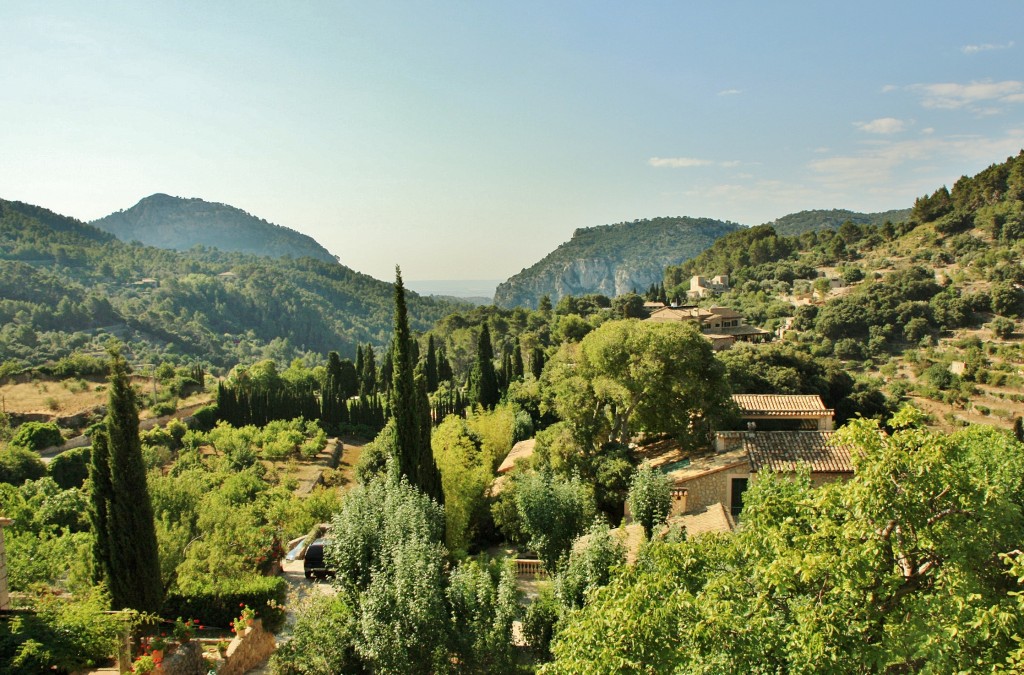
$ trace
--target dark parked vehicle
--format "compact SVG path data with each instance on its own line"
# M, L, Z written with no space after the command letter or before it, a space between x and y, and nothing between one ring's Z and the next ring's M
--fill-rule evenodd
M328 538L319 538L314 541L307 547L304 558L304 572L307 579L314 577L334 576L334 571L327 567L324 559L325 547L330 541Z

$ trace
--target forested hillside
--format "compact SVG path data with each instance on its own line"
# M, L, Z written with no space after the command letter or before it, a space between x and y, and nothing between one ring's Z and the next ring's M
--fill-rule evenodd
M646 288L661 278L664 267L690 258L707 248L718 238L741 227L737 224L709 219L676 217L639 220L576 230L570 239L540 261L510 278L499 286L495 295L495 304L502 307L536 307L542 296L548 295L554 302L567 295L603 294L611 297Z
M226 251L273 257L310 257L327 262L334 262L335 258L313 238L291 229L268 222L229 205L209 202L196 198L188 199L161 194L155 194L145 198L127 210L117 212L92 222L95 227L113 234L124 242L137 241L151 246L180 250L187 250L197 245L217 248Z
M769 223L777 233L789 236L799 235L805 232L837 228L847 221L862 225L882 225L885 221L897 222L905 220L910 215L910 209L901 209L875 213L863 213L842 209L832 209L830 210L806 210L784 216Z
M102 352L102 344L111 334L126 339L136 358L156 362L165 357L200 361L225 366L263 356L287 360L306 351L325 353L330 349L354 358L357 343L385 344L390 336L391 286L338 264L309 258L275 259L201 248L180 252L121 242L91 226L35 206L0 200L0 362L8 372L64 357L76 350ZM424 330L459 305L410 295L410 318L415 329Z
M896 397L910 395L943 424L986 421L1004 425L1024 413L1020 367L1024 357L1019 338L1024 296L1024 153L918 199L905 220L865 226L848 220L834 230L809 231L788 238L769 224L729 234L693 260L666 269L664 284L668 297L684 299L690 275L730 274L732 290L708 301L740 308L750 321L773 330L792 316L786 338L816 358L835 357L845 361L850 371L880 379Z

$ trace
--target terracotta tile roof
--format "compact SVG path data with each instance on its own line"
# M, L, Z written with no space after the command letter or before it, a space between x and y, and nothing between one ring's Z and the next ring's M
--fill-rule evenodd
M697 321L711 316L711 313L705 309L693 307L680 308L664 307L653 312L647 321Z
M739 312L731 308L718 306L714 306L709 309L711 314L722 319L743 318L743 315Z
M745 447L727 452L712 454L694 458L685 464L681 461L675 464L665 463L657 467L664 473L677 485L689 480L739 466L750 465Z
M741 416L757 415L766 416L779 416L800 414L822 416L831 415L833 411L826 408L819 395L785 395L763 394L735 394L731 397L740 410Z
M746 434L743 440L743 449L749 456L751 466L753 471L767 470L781 472L791 472L800 464L808 464L813 473L853 473L853 466L851 460L850 446L833 443L833 431L765 431Z

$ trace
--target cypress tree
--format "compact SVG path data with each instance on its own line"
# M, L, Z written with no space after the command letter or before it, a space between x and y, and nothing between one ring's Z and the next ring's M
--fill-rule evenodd
M361 384L360 395L365 395L369 396L377 393L377 371L375 361L375 356L371 345L367 344L362 351L363 359L362 368L360 372L361 378Z
M512 374L515 379L521 380L524 376L524 364L522 356L522 348L518 339L513 347L512 362Z
M427 351L424 364L424 373L427 383L427 389L429 393L436 392L438 385L438 366L433 334L428 334Z
M396 265L396 279L394 289L395 312L394 319L394 332L391 356L391 384L390 391L391 413L395 420L397 459L400 473L408 477L411 483L439 502L443 502L440 479L430 444L430 433L429 404L423 404L418 400L412 359L411 338L408 321L404 290L400 269ZM423 388L425 397L426 384L424 379Z
M493 362L493 348L491 344L488 322L484 320L478 342L477 356L471 377L471 390L473 400L488 410L499 402L500 396L498 381Z
M95 583L103 583L110 577L109 542L109 523L108 506L112 496L109 463L109 449L105 428L101 425L96 428L92 436L92 444L89 475L91 486L91 501L89 515L93 533L93 579Z
M148 493L145 468L142 455L136 396L130 381L128 364L117 350L112 350L108 414L105 422L109 472L109 493L106 500L107 539L106 564L101 566L106 572L113 608L129 608L145 612L157 612L162 602L162 591L157 544L152 507Z
M344 399L342 395L342 371L340 355L332 350L328 355L328 362L321 400L321 412L320 417L324 425L333 433L338 433L340 424L342 420Z
M440 382L444 381L453 382L454 376L450 361L447 358L445 349L442 345L438 350L437 362L438 380Z

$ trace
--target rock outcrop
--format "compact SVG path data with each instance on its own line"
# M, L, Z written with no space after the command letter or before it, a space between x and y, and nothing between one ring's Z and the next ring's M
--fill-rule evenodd
M718 238L741 227L737 224L714 220L679 217L636 221L576 230L571 239L540 261L499 285L495 295L495 304L504 307L524 306L534 308L543 295L549 295L553 303L567 295L577 296L595 293L612 297L633 291L644 292L653 283L661 283L666 266L679 263L698 254L707 248Z

